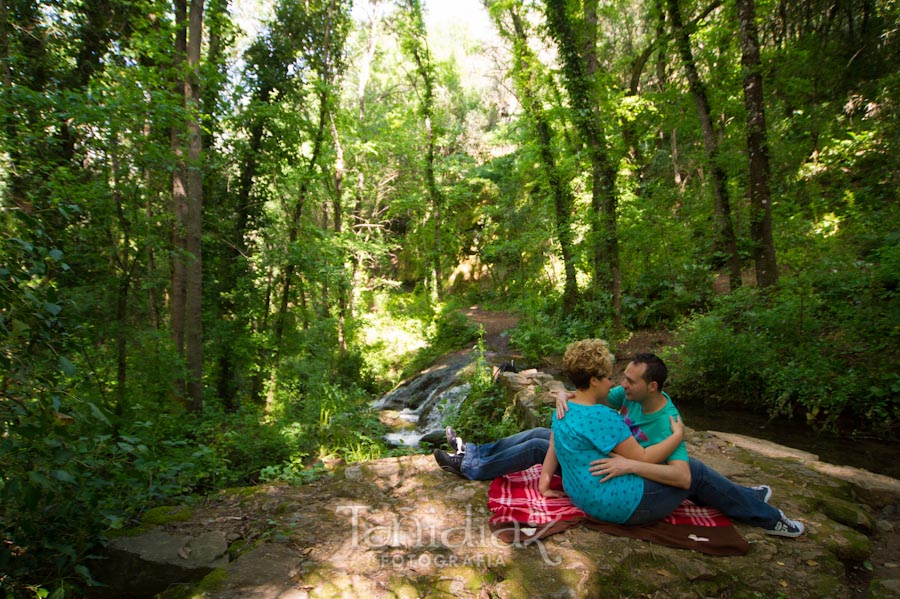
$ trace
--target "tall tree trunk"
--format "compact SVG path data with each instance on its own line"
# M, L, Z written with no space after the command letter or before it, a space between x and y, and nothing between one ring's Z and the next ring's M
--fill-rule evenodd
M229 255L224 270L222 290L231 290L236 287L248 262L249 249L245 238L255 212L251 198L253 187L259 170L259 157L265 132L262 117L257 117L250 123L248 148L241 162L240 174L238 179L236 223L231 232L231 239L227 249ZM218 377L216 388L226 410L231 411L237 409L238 405L236 394L237 388L234 378L239 365L239 359L230 344L223 349L219 358ZM223 313L232 315L233 320L243 319L244 311L248 309L240 299L233 299L233 294L227 293L221 300ZM254 402L260 402L262 383L258 371L250 377L250 399ZM265 84L256 92L254 100L265 106L269 105L272 89L270 85ZM251 318L246 328L259 332L264 329L259 322L254 323ZM268 313L268 298L263 312Z
M222 120L217 113L216 108L217 100L222 94L223 83L227 80L226 67L227 58L225 54L227 42L223 43L223 29L222 22L228 18L228 0L207 0L205 22L208 35L206 63L218 71L218 76L207 78L202 87L199 103L202 107L202 144L204 148L211 147L216 135L221 129Z
M592 214L591 223L593 233L592 237L594 248L592 253L593 273L592 278L596 296L601 281L608 280L607 285L612 281L611 270L609 266L608 240L603 226L604 206L603 197L600 192L602 188L601 172L594 168L594 158L592 154L592 191L591 198ZM597 0L581 0L584 17L584 21L580 37L581 55L591 107L592 117L598 124L600 116L595 84L599 64L597 54L597 39L598 27Z
M172 332L176 348L186 361L187 369L186 399L191 410L201 411L203 403L202 364L202 258L201 247L202 225L202 144L199 103L199 73L203 7L203 0L191 0L189 13L185 0L175 0L175 11L177 23L174 71L182 76L180 89L186 116L183 132L179 126L173 126L171 141L176 161L173 173L173 197L175 217L172 293L171 306ZM186 132L187 155L185 160L184 136ZM181 393L183 383L179 380L177 392Z
M202 27L204 0L190 0L189 35L187 53L186 98L188 102L188 180L186 238L186 252L188 256L185 310L186 314L185 338L189 377L188 384L188 395L192 410L201 412L203 405L202 288L203 273L201 240L202 235L203 193L203 153L200 102L200 71Z
M116 320L117 324L116 339L116 389L114 413L118 418L124 415L127 392L127 363L128 341L127 319L132 270L129 270L119 275L116 304Z
M13 89L11 68L12 58L10 54L10 34L12 26L6 0L0 0L0 87L0 102L5 106L11 106ZM14 167L18 163L16 147L17 130L14 115L8 110L3 110L0 116L0 125L6 137L6 147L1 147L0 151L8 152L10 165ZM17 196L25 196L18 192L20 177L16 173L17 169L13 167L8 175L8 182L0 196L0 203L4 203L8 198L14 203L19 203Z
M427 43L426 34L421 5L419 0L407 0L412 26L410 44L411 53L416 66L417 76L422 79L423 89L420 98L420 110L423 120L426 147L425 166L425 179L430 206L433 241L429 254L433 283L433 291L439 302L443 300L442 243L441 239L442 227L442 199L436 182L435 167L435 139L433 127L434 105L434 67Z
M699 117L704 141L704 147L711 172L714 201L714 211L717 227L717 243L727 256L731 289L741 286L741 267L737 244L731 217L731 210L727 188L727 179L719 159L718 135L713 124L706 88L697 68L692 51L689 33L684 26L678 0L667 0L668 13L677 46Z
M364 126L366 110L365 96L371 73L371 69L377 47L378 29L380 18L377 6L373 6L373 12L370 16L369 33L366 49L363 55L360 67L359 83L357 89L357 102L358 108L357 115L358 129L361 135L359 146L365 148L367 140ZM357 175L356 180L355 203L352 215L352 225L354 229L354 233L358 238L360 228L363 223L363 201L365 194L365 186L367 161L365 151L361 151L357 159ZM357 305L363 270L364 251L356 251L352 261L351 282L352 298L350 302L351 307Z
M743 86L747 119L747 140L749 156L750 194L750 228L758 286L764 288L777 283L778 273L772 231L771 208L770 175L763 91L758 36L755 20L754 0L737 0L738 15L742 50L742 64L744 72Z
M606 263L608 289L612 298L612 312L613 327L621 330L621 273L619 264L616 214L617 200L615 193L615 166L610 160L599 120L596 95L593 91L595 82L588 74L585 58L579 51L578 39L564 2L545 0L548 27L558 44L563 65L564 82L572 103L573 118L584 138L591 162L592 174L592 206L596 215L595 230L602 239L598 252L602 251L602 257L597 258L598 263Z
M11 59L10 55L9 36L10 25L9 18L9 12L7 6L7 0L2 0L0 3L0 85L2 85L0 93L4 96L11 92L12 88L12 80L10 67ZM3 116L3 128L5 132L9 114Z
M306 202L310 184L316 168L324 139L326 122L328 115L329 92L324 88L320 91L319 98L320 108L316 135L313 141L313 151L307 163L306 175L302 180L296 203L289 222L288 239L288 245L293 246L297 241L300 233L302 212ZM282 288L278 314L275 326L275 346L276 356L282 340L286 324L291 294L291 288L297 266L290 260L285 267L282 279Z
M344 277L344 266L345 262L343 244L341 239L343 232L343 203L344 159L343 149L333 115L330 114L330 125L335 151L333 212L335 237L339 242L339 258L340 270L339 279L336 283L338 290L338 338L339 350L342 355L346 353L345 322L347 315L347 287Z
M656 33L658 44L656 50L657 55L656 66L657 91L664 91L667 78L667 43L661 43L666 34L666 10L661 1L657 0L655 5L657 14Z
M432 111L432 95L430 91L427 95L425 125L427 147L426 162L426 181L431 203L433 234L432 265L435 293L438 301L443 301L444 295L443 290L442 249L442 208L441 196L436 183L434 163L435 163L435 146L431 115ZM430 90L432 85L430 81L426 84Z
M154 331L160 331L163 319L162 314L164 310L157 285L154 283L149 285L147 290L148 296L148 305L150 320L150 324ZM147 266L146 270L149 277L155 277L156 273L156 254L152 244L147 244ZM145 211L148 222L153 222L154 214L153 204L149 192L145 202ZM145 182L149 182L151 170L147 169L144 178ZM152 189L148 184L146 188L148 190Z
M509 12L514 28L514 77L526 116L533 125L536 133L541 157L554 203L555 227L563 261L565 274L563 300L563 311L568 314L574 310L578 301L578 292L573 250L573 237L571 228L572 208L574 203L571 191L567 183L563 180L556 161L552 145L552 130L547 117L537 97L538 78L533 66L537 59L528 44L528 39L522 18L515 9L510 8Z
M127 318L132 274L137 263L137 257L129 258L131 251L131 224L126 216L119 181L118 132L112 131L111 136L110 166L111 170L110 183L116 210L116 217L121 235L121 239L114 238L110 240L113 248L113 260L119 272L118 279L115 316L116 320L116 389L114 413L117 417L121 417L125 410L127 383L127 365L128 335Z
M170 318L171 332L175 349L178 355L184 359L185 341L185 315L187 275L185 249L186 244L187 200L187 177L183 144L183 132L181 126L173 123L170 140L174 159L172 175L173 212L171 292L170 297ZM187 44L187 0L174 0L176 26L173 71L176 77L175 90L182 106L186 100L185 91L185 83L181 74L185 60ZM182 399L185 393L185 381L179 376L175 381L175 394Z

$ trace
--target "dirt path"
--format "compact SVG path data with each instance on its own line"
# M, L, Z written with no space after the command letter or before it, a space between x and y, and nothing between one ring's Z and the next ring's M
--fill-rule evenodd
M517 326L519 320L517 316L508 313L484 310L475 304L461 312L472 321L483 326L485 331L485 343L488 350L501 354L506 354L509 350L509 341L506 333Z

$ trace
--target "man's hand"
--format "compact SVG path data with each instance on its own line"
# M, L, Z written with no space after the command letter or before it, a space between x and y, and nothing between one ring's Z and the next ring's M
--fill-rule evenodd
M603 477L599 482L603 483L613 478L621 475L634 473L634 467L635 461L617 455L613 453L610 458L606 458L593 461L588 470L595 476L599 476Z
M565 414L568 410L568 400L574 396L575 393L564 390L560 390L557 395L556 408L556 415L558 420L564 418Z

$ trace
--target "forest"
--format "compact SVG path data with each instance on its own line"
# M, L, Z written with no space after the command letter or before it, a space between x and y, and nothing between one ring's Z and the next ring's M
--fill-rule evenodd
M822 431L896 441L900 433L900 4L891 0L482 0L472 4L489 26L480 36L464 24L430 18L444 0L1 0L0 15L0 586L6 597L77 597L95 582L88 561L110 536L172 497L200 497L217 489L277 480L298 484L322 474L327 460L361 461L405 451L387 446L370 402L439 355L477 342L479 334L458 311L475 303L520 317L509 341L535 366L581 337L603 337L614 345L640 329L667 330L673 393L742 406Z

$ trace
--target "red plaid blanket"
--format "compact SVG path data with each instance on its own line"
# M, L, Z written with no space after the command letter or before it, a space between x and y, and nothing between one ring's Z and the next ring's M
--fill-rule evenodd
M508 474L493 480L490 487L488 506L493 514L490 519L491 523L514 522L536 525L541 525L560 520L582 519L588 516L574 505L568 497L560 498L548 498L543 496L538 488L542 465L537 464L524 471ZM710 527L717 526L730 526L731 522L718 510L697 505L686 499L673 513L666 517L664 521L674 525L689 525ZM562 481L559 475L554 475L551 481L551 489L563 490Z
M700 506L686 500L663 521L641 526L627 526L600 522L590 518L567 498L545 498L538 489L541 468L540 463L524 471L510 474L494 479L489 489L488 507L492 512L490 527L498 537L508 542L526 542L560 532L579 523L611 534L641 539L674 547L686 548L714 555L745 555L749 549L749 545L734 528L728 518L716 509ZM555 474L551 481L551 488L562 490L562 479Z

